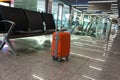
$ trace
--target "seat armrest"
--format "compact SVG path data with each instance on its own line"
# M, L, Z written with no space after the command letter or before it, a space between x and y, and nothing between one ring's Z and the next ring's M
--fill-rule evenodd
M8 20L1 20L1 22L8 23L12 24L11 25L6 35L7 36L9 36L12 32L15 25L15 22Z
M11 24L15 24L15 22L8 20L1 20L1 22L7 22Z

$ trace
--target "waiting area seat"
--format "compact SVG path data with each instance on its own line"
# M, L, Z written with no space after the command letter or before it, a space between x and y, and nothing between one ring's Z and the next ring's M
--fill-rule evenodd
M42 16L44 20L46 30L46 34L50 34L54 32L56 27L54 21L52 14L44 13L42 13Z
M9 39L18 38L26 37L37 36L49 34L52 34L55 30L55 25L54 20L52 14L45 13L41 13L34 11L27 10L25 9L17 8L2 6L0 4L0 22L1 20L0 24L1 28L0 26L0 33L4 33L4 38L0 46L0 49L2 49L5 44L6 43L9 47L11 50L13 54L17 55L17 54L10 42Z

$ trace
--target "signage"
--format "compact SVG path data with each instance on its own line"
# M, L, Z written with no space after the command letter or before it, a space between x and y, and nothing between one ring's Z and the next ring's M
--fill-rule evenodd
M107 10L111 10L111 3L92 3L88 4L88 10L100 10L104 11ZM107 5L107 6L106 7L106 5Z

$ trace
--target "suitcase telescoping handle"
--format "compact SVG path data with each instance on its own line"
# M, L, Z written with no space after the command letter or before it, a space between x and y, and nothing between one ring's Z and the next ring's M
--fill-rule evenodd
M58 3L58 7L57 16L57 23L56 32L57 32L59 25L59 18L60 20L60 31L62 31L62 25L63 13L63 9L64 5L62 3Z
M58 7L57 16L57 25L56 30L55 43L55 51L54 55L57 59L58 51L58 46L59 38L59 34L62 30L62 23L63 13L63 9L64 5L62 3L58 3ZM60 24L60 31L58 33L57 29L58 30L59 23L58 25L59 17L60 15L60 21L61 19Z

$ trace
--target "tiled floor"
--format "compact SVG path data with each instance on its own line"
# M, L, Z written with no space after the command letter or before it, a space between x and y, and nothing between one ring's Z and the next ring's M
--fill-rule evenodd
M118 34L114 39L111 35L111 37L108 43L105 40L88 37L84 37L73 35L71 37L71 49L69 59L68 61L59 62L53 61L51 55L50 56L51 41L51 36L42 36L33 38L23 39L11 40L11 42L18 54L19 53L21 55L17 56L12 55L7 45L0 51L0 80L120 80L120 34Z

